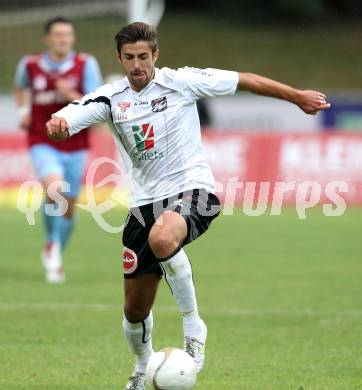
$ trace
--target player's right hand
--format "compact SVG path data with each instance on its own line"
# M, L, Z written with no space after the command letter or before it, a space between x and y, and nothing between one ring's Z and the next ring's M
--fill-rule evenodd
M21 129L26 131L29 130L31 123L32 119L30 114L26 114L22 116L20 120L20 127Z
M60 140L58 141L64 140L70 136L68 131L69 127L65 119L60 117L55 117L55 116L46 123L47 134L50 139L55 140Z
M295 103L307 114L316 115L319 111L329 109L331 106L331 104L327 102L327 98L325 94L316 91L310 90L302 90L297 93L299 94Z

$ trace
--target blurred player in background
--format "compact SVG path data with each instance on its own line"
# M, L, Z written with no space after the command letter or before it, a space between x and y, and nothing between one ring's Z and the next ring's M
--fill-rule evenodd
M145 372L147 363L153 352L152 343L153 316L151 311L161 276L164 275L171 288L177 304L183 316L184 348L194 359L198 373L204 364L207 327L199 315L190 262L182 247L202 235L220 211L220 203L215 194L214 179L202 149L200 133L200 123L195 102L200 98L233 94L238 89L286 100L297 105L306 113L313 114L329 107L324 94L314 91L302 91L254 74L212 69L181 68L176 70L168 68L154 68L159 54L155 29L144 23L133 23L123 28L116 36L118 55L127 77L111 84L106 85L57 112L47 124L49 137L56 139L65 139L78 133L90 123L108 121L120 147L120 151L127 167L133 175L132 205L123 235L124 252L123 265L125 280L125 300L123 329L131 351L136 355L136 364L125 390L144 390L146 385Z
M17 67L15 78L15 94L19 112L21 128L27 131L32 162L37 176L47 194L42 205L42 210L47 242L42 253L42 260L46 273L46 280L50 283L61 283L65 280L65 276L62 265L62 254L66 246L74 224L74 207L76 199L79 193L86 159L86 150L88 146L88 131L83 132L62 143L54 142L47 137L45 124L53 112L59 110L70 102L98 88L101 83L101 76L98 64L95 58L87 54L78 54L73 51L75 36L74 28L72 22L62 17L58 17L48 21L45 25L45 31L44 42L47 49L45 53L34 55L28 55L22 58ZM56 203L47 193L49 187L58 190L67 199L68 205L66 213L62 216L51 216L46 205L52 205L56 211ZM69 188L60 188L59 181L69 182Z

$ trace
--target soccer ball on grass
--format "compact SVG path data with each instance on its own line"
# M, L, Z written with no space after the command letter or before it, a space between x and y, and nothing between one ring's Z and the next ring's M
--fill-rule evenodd
M194 388L196 381L196 369L194 361L191 356L181 349L175 348L165 348L153 354L147 366L146 372L146 376L149 383L155 390L190 390Z

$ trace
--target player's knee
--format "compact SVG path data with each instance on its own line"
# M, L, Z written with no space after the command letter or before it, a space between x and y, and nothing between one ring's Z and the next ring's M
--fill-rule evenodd
M149 244L152 251L157 258L164 258L169 256L179 247L179 243L172 233L168 232L165 230L151 230L149 237Z
M70 210L68 209L64 215L64 217L70 220L73 219L74 215L74 210Z
M72 199L67 198L67 209L64 215L65 218L72 219L74 217L75 211L75 201Z
M143 307L142 306L129 303L126 303L124 307L124 314L128 321L133 322L139 322L145 319L148 315L151 309Z

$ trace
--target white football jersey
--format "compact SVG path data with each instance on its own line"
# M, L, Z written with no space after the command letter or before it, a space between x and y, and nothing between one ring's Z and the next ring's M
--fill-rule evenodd
M195 100L200 98L225 95L235 93L238 81L238 72L213 69L201 69L186 67L175 70L169 68L155 69L155 77L146 87L139 92L132 90L126 77L111 84L104 85L95 91L72 103L54 114L54 116L62 117L68 122L70 135L76 134L83 129L97 123L108 121L120 150L125 167L130 177L130 186L132 197L132 208L160 200L186 190L198 188L214 193L214 179L209 165L206 160L201 143L200 123Z

